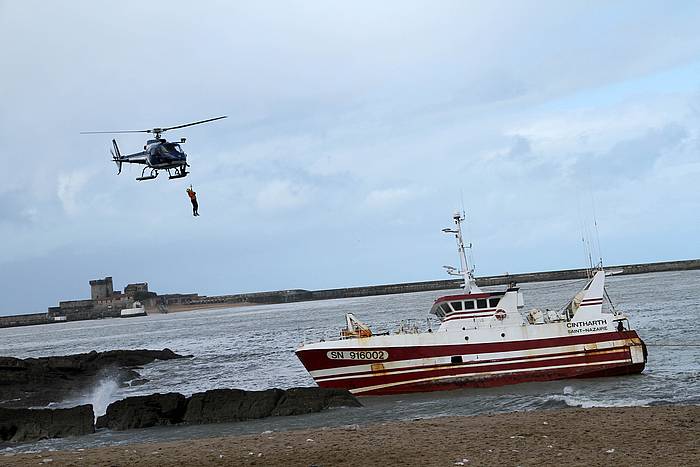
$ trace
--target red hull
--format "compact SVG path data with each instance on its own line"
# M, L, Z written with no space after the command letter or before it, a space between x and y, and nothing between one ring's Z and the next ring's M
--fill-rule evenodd
M328 359L326 355L329 349L301 350L296 353L308 371L341 370L337 373L314 377L320 387L347 389L360 395L381 395L414 392L422 392L472 387L490 387L527 382L623 375L642 372L644 368L644 362L635 361L629 348L643 345L635 331L627 331L620 333L607 333L559 338L484 344L461 344L457 345L389 348L390 360L362 362L359 370L342 371L343 367L357 366L358 362ZM445 358L454 355L467 355L521 351L526 352L517 356L494 357L489 360L475 360L427 365L419 364L394 366L390 364L415 359ZM576 345L587 344L587 348L558 352L555 347ZM608 341L618 342L617 346L598 348L595 344ZM528 351L546 352L527 355Z
M461 378L457 377L452 381L434 381L410 384L363 392L358 395L386 395L416 392L427 392L465 388L480 388L493 387L530 382L537 382L567 379L617 376L641 373L644 369L645 363L620 365L600 366L593 368L557 370L545 370L522 372L506 375L483 378ZM328 388L338 388L352 390L354 385L342 385L320 382L318 386Z

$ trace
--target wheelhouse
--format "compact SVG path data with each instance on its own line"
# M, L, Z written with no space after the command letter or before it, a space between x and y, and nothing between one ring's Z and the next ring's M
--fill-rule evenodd
M442 321L450 315L454 313L458 313L462 314L469 313L475 313L492 312L496 310L501 299L505 294L505 292L494 292L488 293L469 294L439 297L434 303L431 309L430 313L435 315Z

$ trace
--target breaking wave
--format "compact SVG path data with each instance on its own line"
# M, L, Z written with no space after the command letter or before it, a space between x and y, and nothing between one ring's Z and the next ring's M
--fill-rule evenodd
M648 406L653 403L653 399L617 398L613 399L607 398L599 398L579 390L575 390L572 386L565 386L561 394L553 394L546 397L545 402L547 408L556 408L573 407L582 408L605 407L619 407L642 406Z
M91 389L88 393L77 401L80 404L92 404L95 417L97 417L105 414L108 405L116 399L115 395L119 389L119 385L115 376L103 376Z

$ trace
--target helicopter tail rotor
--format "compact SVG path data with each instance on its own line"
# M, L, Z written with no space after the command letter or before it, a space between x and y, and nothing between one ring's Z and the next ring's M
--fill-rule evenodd
M112 155L113 160L117 166L118 168L118 176L121 172L122 168L122 160L120 152L117 143L115 139L112 140L114 150L109 150Z

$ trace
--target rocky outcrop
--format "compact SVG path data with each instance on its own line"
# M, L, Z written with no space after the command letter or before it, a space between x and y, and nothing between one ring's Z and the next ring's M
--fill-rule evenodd
M311 387L307 388L293 388L288 390L272 389L261 391L248 391L236 389L217 389L194 394L188 400L183 395L176 393L131 397L110 404L104 416L98 418L97 427L118 430L179 423L200 424L234 422L275 416L298 415L322 411L334 407L361 407L360 402L346 390Z
M178 393L157 394L129 397L109 405L105 415L97 419L97 428L106 428L114 430L123 430L181 423L198 424L233 422L275 416L298 415L322 411L334 407L361 407L360 402L346 390L329 389L310 387L285 390L271 389L263 391L247 391L236 389L217 389L195 394L188 398ZM94 432L94 413L91 405L82 405L77 407L64 409L34 409L0 408L0 441L23 442L49 438L84 435Z
M312 387L301 387L299 388L292 388L284 392L271 414L273 416L278 416L299 415L309 413L318 412L335 407L360 407L363 405L347 390Z
M42 439L82 435L94 433L94 415L92 405L82 405L77 407L62 409L16 409L0 408L0 441L24 442Z
M93 352L73 355L20 359L9 357L0 357L0 406L11 407L23 407L43 405L63 399L70 393L95 383L97 379L108 374L120 383L138 378L138 373L133 369L156 360L166 360L185 357L175 353L168 349L160 350L147 350L116 350L104 352Z
M131 397L117 401L109 405L105 415L97 418L96 428L107 428L115 430L124 430L136 428L142 428L160 425L170 425L182 422L188 405L186 396L178 393L156 394Z
M263 391L247 391L236 389L216 389L192 395L188 403L184 421L193 424L199 424L229 422L263 418L271 415L284 392L280 389L271 389Z

